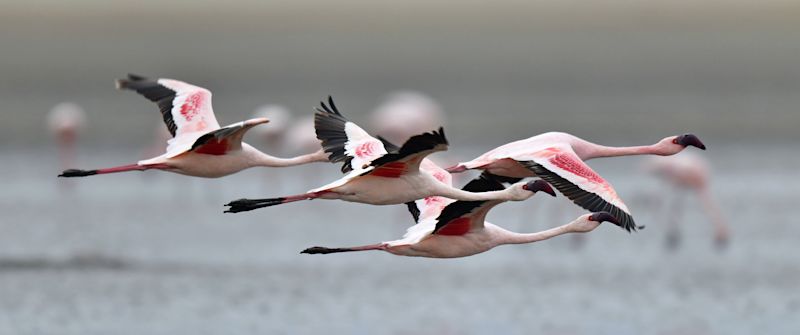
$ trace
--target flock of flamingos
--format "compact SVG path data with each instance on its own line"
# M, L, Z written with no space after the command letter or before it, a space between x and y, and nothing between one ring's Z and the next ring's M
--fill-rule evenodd
M290 158L280 158L265 153L242 141L243 137L251 128L270 122L268 118L258 117L221 127L212 110L210 90L172 79L151 79L135 75L115 81L119 90L133 90L158 105L171 138L164 154L128 165L92 170L67 169L58 177L80 177L131 171L160 170L198 177L218 178L253 167L287 167L317 162L341 163L342 178L300 194L262 199L240 199L227 203L226 213L236 213L298 201L317 199L333 199L377 205L406 204L416 223L400 239L355 247L334 248L315 246L301 251L307 254L323 254L354 251L381 250L397 255L442 258L464 257L484 252L500 245L533 243L564 234L591 232L603 222L610 222L629 232L644 228L636 224L630 210L609 183L584 162L593 158L638 155L672 156L691 146L705 150L705 145L693 134L669 136L652 145L625 147L612 147L595 144L567 133L550 132L502 145L475 158L444 169L426 157L449 147L443 128L411 136L400 146L381 136L373 136L344 116L330 97L317 108L313 120L314 132L322 147L314 152ZM488 211L503 202L527 200L540 192L556 197L554 189L589 212L564 225L534 233L516 233L485 221ZM647 168L672 180L677 185L696 190L715 225L717 243L727 242L727 229L708 191L705 164L695 156L688 155L688 160L652 160ZM72 143L82 118L78 107L68 106L50 117L50 126L65 147ZM481 170L481 174L460 189L452 185L452 173L461 173L469 170ZM404 124L404 115L394 116L395 124ZM274 119L280 123L284 119L279 112ZM390 139L396 140L399 136L391 134Z

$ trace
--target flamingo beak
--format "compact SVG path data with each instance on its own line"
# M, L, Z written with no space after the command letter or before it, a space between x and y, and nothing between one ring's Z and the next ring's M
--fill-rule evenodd
M685 146L693 146L706 151L706 147L698 137L692 134L683 134L685 135L681 135L676 138L676 143Z
M616 217L607 212L597 212L590 215L589 220L597 222L610 222L618 225L620 224Z
M536 180L527 183L521 187L524 189L535 193L541 191L542 191L554 197L556 196L556 194L550 185L546 182L542 180Z

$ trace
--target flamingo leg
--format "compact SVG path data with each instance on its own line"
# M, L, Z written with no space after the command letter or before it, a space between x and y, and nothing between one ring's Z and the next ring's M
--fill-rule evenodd
M166 164L154 164L146 165L132 164L102 169L91 170L69 169L62 172L58 177L81 177L100 174L105 174L122 172L133 171L142 171L152 169L168 169L171 167Z
M698 196L703 204L703 208L706 214L710 219L714 228L714 238L716 247L721 249L726 247L730 236L729 228L724 218L720 209L707 188L702 188L698 190Z
M239 199L224 205L230 207L223 212L227 213L235 213L252 210L260 208L293 202L318 198L327 193L332 191L322 191L316 192L275 198L255 199Z
M667 220L666 224L667 229L666 244L666 248L673 251L679 247L682 241L682 235L679 227L679 223L682 217L684 207L683 200L684 196L681 190L673 188L670 193L674 195L673 197L672 208L664 216Z
M306 250L301 251L301 254L324 254L346 252L362 251L377 250L386 250L387 248L386 244L382 243L377 243L379 244L374 244L361 246L340 248L330 248L317 246L305 249Z

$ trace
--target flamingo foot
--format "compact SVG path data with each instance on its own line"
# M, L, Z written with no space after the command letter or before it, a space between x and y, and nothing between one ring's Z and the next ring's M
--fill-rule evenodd
M716 234L714 240L714 245L717 250L720 251L726 250L729 246L730 240L729 236L726 234Z
M665 243L665 248L670 251L675 251L679 248L682 243L682 234L676 229L668 231L666 236Z
M67 169L62 172L62 173L57 176L60 177L83 177L98 174L98 170L89 170L71 169Z
M349 249L341 248L329 248L325 247L315 246L316 247L311 247L303 250L299 253L304 254L327 254L332 253L343 252L354 251Z
M277 205L281 204L286 202L286 198L271 198L269 199L239 199L231 202L225 205L229 207L224 213L235 213L254 210L255 209Z

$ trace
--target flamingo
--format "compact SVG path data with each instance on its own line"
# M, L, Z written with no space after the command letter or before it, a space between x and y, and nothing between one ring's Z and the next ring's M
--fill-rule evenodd
M64 102L56 105L52 108L47 118L47 125L49 130L57 141L60 160L62 167L71 166L75 155L75 146L79 133L84 129L86 121L85 112L79 105L69 102Z
M252 118L266 118L270 120L270 127L257 127L250 131L260 140L273 149L278 150L283 141L284 138L291 120L291 113L288 108L280 105L263 105L257 108L252 115Z
M409 228L401 239L356 247L332 248L317 246L305 249L300 253L311 254L323 254L358 251L379 250L402 256L438 258L453 258L470 256L487 251L499 245L533 243L568 233L588 232L594 230L603 221L617 222L613 216L606 212L586 214L565 225L535 233L516 233L484 221L489 209L505 201L501 200L483 201L455 201L447 199L430 202L426 199L421 205L425 214L420 216L417 224ZM463 189L473 192L488 192L503 188L502 184L493 179L482 176L468 183ZM555 192L545 181L537 180L526 183L529 198L540 190L555 196ZM425 203L432 203L432 208L425 208Z
M722 248L726 246L730 236L730 229L709 188L710 179L709 174L710 167L708 161L701 156L688 152L671 157L652 157L643 164L645 170L659 177L670 184L678 190L685 190L692 191L701 202L703 210L710 220L714 228L714 240L717 247ZM668 239L668 246L676 246L680 238L677 228L677 219L672 219L671 230ZM683 208L682 195L673 191L676 196L674 212L681 213Z
M370 122L374 131L393 142L402 142L414 135L436 127L442 124L444 114L440 106L431 98L419 92L407 91L398 91L389 95L386 100L373 111L370 117Z
M58 177L80 177L93 175L154 169L167 171L192 176L212 178L225 176L254 166L284 167L328 160L325 153L322 149L316 152L291 158L279 158L268 155L243 142L242 137L252 127L269 122L267 118L256 118L220 127L214 115L211 104L211 92L203 88L175 80L162 78L155 80L130 74L127 79L116 80L117 89L134 90L159 106L165 123L173 138L169 140L166 153L150 159L142 160L133 164L103 169L89 170L68 169Z
M563 132L549 132L526 139L506 144L483 154L470 161L460 163L446 170L455 173L471 169L480 169L496 175L514 178L537 176L548 182L580 207L593 212L605 211L610 213L622 223L622 227L630 232L642 227L637 227L627 207L610 184L583 162L592 158L648 154L663 155L673 155L683 150L689 145L705 150L705 145L694 134L687 134L667 137L655 144L647 146L621 147L609 147L595 144Z
M225 212L233 213L304 200L319 199L338 199L346 201L380 205L402 204L434 195L444 196L452 199L477 201L490 200L501 200L518 201L525 200L529 192L524 189L525 183L519 183L503 190L475 193L461 190L445 184L429 173L420 170L420 166L427 156L435 152L447 150L448 145L443 129L413 136L399 148L386 140L373 137L357 125L344 117L338 110L330 96L328 102L329 106L322 102L315 114L315 126L317 135L332 163L343 162L342 172L347 173L344 177L333 182L302 194L284 197L261 199L241 199L230 202Z
M314 117L310 115L308 116L304 116L299 118L289 126L286 136L288 140L292 143L295 150L307 150L311 148L320 148L322 142L316 137L314 125Z

